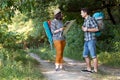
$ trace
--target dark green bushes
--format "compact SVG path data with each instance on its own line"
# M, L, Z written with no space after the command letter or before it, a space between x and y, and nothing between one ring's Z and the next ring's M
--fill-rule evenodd
M105 29L102 34L101 37L98 38L98 42L97 46L100 51L114 52L119 52L120 50L120 35L119 37L120 33L120 30L119 32L120 28L119 25L112 25L106 24Z
M83 31L81 29L81 25L78 25L76 22L70 29L66 36L66 44L65 51L65 55L71 58L74 58L80 60L78 59L82 59L82 55L83 45L84 40L83 37Z

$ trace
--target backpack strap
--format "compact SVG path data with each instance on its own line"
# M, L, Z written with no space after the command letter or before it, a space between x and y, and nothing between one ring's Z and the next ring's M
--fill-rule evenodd
M47 21L50 28L51 22L50 20L49 20Z

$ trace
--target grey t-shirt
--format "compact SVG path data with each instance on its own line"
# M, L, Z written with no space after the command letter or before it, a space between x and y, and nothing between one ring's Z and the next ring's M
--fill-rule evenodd
M51 21L51 27L50 25L53 36L53 41L56 40L65 40L65 36L63 36L63 31L59 31L58 33L54 33L54 31L63 27L63 22L60 20L55 19Z

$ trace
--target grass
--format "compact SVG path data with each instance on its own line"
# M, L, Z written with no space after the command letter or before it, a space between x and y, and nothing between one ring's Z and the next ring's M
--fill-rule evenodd
M47 60L54 61L55 50L54 49L52 50L48 47L41 47L37 49L29 49L28 52L31 52L37 54L39 56L40 56L41 59Z
M110 67L119 68L120 66L120 53L118 52L112 53L114 52L109 53L111 52L107 53L109 52L103 52L101 53L100 53L98 57L99 57L99 59L100 63Z
M22 50L18 50L14 51L6 49L1 49L0 52L1 63L0 68L0 79L3 80L46 80L43 75L40 71L38 67L38 62L30 57L26 52Z
M118 79L119 77L108 74L101 72L99 73L91 75L93 76L95 80L120 80Z
M82 56L82 52L80 51L75 50L71 49L70 50L66 49L65 50L64 56L69 57L69 58L77 60L82 61L84 60Z

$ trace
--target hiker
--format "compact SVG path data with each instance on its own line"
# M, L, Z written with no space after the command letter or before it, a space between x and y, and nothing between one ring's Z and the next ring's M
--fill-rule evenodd
M51 31L53 35L53 40L54 46L56 50L56 55L55 66L55 70L58 71L63 69L63 54L66 42L65 40L65 36L63 36L63 29L64 31L62 19L63 19L62 13L60 9L56 9L55 11L54 9L54 18L51 22L51 26L49 27L51 27Z
M84 44L83 57L85 58L86 66L87 64L87 69L85 70L81 70L84 72L97 72L98 70L98 61L96 53L96 41L95 32L98 31L99 31L97 22L96 22L94 18L92 18L89 14L89 10L86 8L82 8L81 11L81 15L84 19L84 22L82 26L82 30L84 31L84 40L85 40ZM90 55L93 60L93 61L94 65L93 63L94 70L91 70L91 61L89 55L90 52Z

